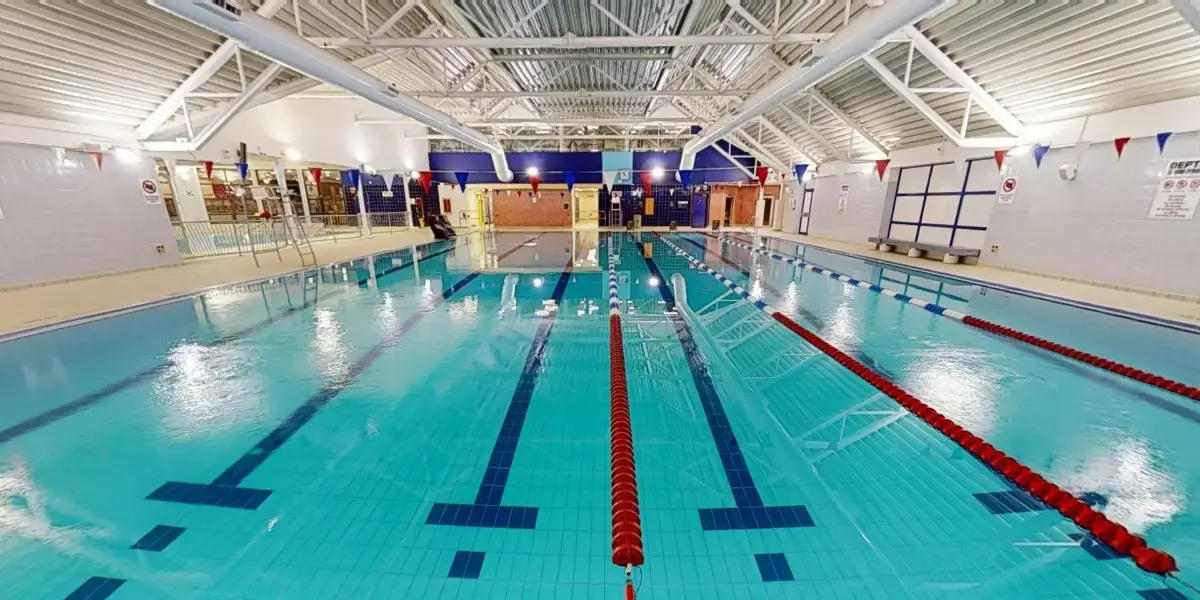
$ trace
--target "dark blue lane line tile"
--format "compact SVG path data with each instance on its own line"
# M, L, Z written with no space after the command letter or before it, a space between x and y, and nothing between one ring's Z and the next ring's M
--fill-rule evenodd
M130 547L131 549L158 552L163 550L167 547L185 531L185 528L162 525L157 525L149 532Z
M88 408L140 383L152 378L169 368L170 363L160 363L83 396L75 400L48 410L0 431L0 445ZM299 313L316 304L318 300L326 300L337 294L337 289L322 298L317 298L286 309L246 328L221 337L207 344L211 347L216 347L234 342L254 334L283 319ZM422 260L443 254L455 249L452 247L420 259ZM398 270L410 267L414 263L408 263L393 270Z
M500 429L474 502L470 505L461 505L438 503L433 506L426 520L426 524L455 526L533 529L536 523L537 509L532 507L506 507L501 504L523 428L540 375L547 345L556 319L557 311L552 311L542 318L532 342L521 374ZM573 260L569 260L560 274L551 296L555 303L561 305L572 274Z
M536 525L538 511L537 507L523 507L490 505L435 503L426 520L426 525L435 525L488 528L523 529L533 530Z
M1094 558L1098 560L1104 560L1123 559L1125 557L1114 550L1091 535L1082 533L1074 533L1067 536L1071 539L1080 542L1080 547L1086 552Z
M733 509L700 509L702 528L712 530L775 528L813 526L813 521L803 506L779 507L765 507L715 386L708 371L707 363L685 320L672 310L669 316L685 356L693 382L737 508ZM674 309L676 300L666 279L651 256L641 255L652 276L657 279L659 293L670 309Z
M763 582L794 581L794 576L784 554L778 553L770 553L766 554L754 554Z
M348 387L388 349L421 320L429 311L416 312L386 335L381 341L352 363L344 373L310 397L232 465L216 477L211 484L168 482L147 496L148 499L183 503L255 510L270 495L270 491L239 487L242 481L252 473L335 397ZM474 281L482 272L476 271L465 276L442 292L438 304L445 301ZM503 259L524 247L523 243L500 255L497 259ZM524 243L534 242L538 235Z
M1162 589L1144 590L1137 592L1139 596L1145 600L1188 600L1187 596L1176 590L1167 588Z
M66 597L65 600L104 600L113 594L127 580L102 577L92 577Z
M485 552L458 551L455 555L447 577L453 578L478 579L480 575L485 556Z
M1031 512L1050 510L1047 506L1023 490L1009 490L998 492L976 493L972 495L986 508L995 515Z

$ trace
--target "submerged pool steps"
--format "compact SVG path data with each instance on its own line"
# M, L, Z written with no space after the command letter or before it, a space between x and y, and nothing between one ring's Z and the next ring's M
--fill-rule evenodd
M1148 546L1145 540L1093 509L1087 504L955 423L925 403L759 299L755 299L743 288L692 256L688 252L656 233L657 237L700 270L710 275L816 348L889 397L1019 488L1051 507L1121 555L1131 557L1138 567L1153 574L1166 575L1178 570L1175 560L1170 554Z
M945 316L970 326L1037 347L1175 394L1200 403L1200 388L1176 381L1138 369L982 319L943 307L939 305L915 298L808 263L797 257L783 255L744 243L732 237L720 238L704 233L710 237L729 243L760 255L830 277L849 285L866 289L924 309L935 314Z

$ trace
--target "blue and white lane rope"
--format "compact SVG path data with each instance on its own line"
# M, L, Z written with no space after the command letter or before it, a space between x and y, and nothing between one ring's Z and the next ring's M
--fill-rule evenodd
M609 292L609 315L620 315L621 310L620 301L618 297L618 280L616 272L616 255L614 251L614 236L610 233L608 239L608 248L609 270L608 284Z
M658 238L699 269L713 276L727 288L750 302L756 307L772 315L777 314L779 310L767 304L760 298L753 297L748 291L709 266L693 257L683 249L656 233Z
M899 301L922 308L930 312L961 321L968 315L930 302L916 298L867 282L820 267L805 262L801 259L782 255L745 244L731 238L717 238L723 241L755 253L775 259L788 264L838 280L846 284L862 288L891 297Z

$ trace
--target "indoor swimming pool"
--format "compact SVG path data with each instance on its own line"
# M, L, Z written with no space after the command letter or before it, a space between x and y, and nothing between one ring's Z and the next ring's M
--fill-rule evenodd
M38 599L277 598L615 599L621 597L625 570L612 564L608 271L614 255L646 564L632 573L638 599L914 598L1194 598L1200 559L1200 450L1200 404L750 250L759 241L772 251L953 310L1005 325L1194 386L1200 335L778 240L756 240L742 234L523 231L477 233L235 287L0 342L0 584L5 597ZM1036 500L688 260L705 263L779 311L1178 560L1176 579L1150 575Z

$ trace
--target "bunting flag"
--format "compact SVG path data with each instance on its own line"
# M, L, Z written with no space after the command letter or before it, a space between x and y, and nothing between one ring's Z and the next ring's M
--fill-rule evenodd
M880 159L875 161L875 170L880 181L884 180L883 179L889 164L890 164L890 159L884 158L886 159Z
M469 177L469 173L465 172L455 172L455 176L461 191L465 193L465 187Z
M567 188L568 192L573 191L573 188L576 181L576 173L573 171L566 171L563 175Z
M361 174L360 170L356 169L347 169L347 174L350 180L350 186L356 190L360 187L359 186Z
M540 183L540 177L537 175L529 175L528 177L532 190L530 194L531 197L538 192L538 187Z
M311 167L309 171L315 185L319 186L321 182L323 172L321 168L317 167Z
M693 172L690 170L679 170L678 173L679 180L682 186L686 188L690 185L692 174Z
M430 185L433 179L433 173L430 171L421 171L418 178L420 182L425 193L429 193Z
M994 150L994 159L998 170L1002 170L1008 153L1009 151L1006 149L1002 150Z
M240 162L235 165L237 169L242 183L245 184L248 179L248 164L244 162ZM356 188L358 183L355 183Z
M211 179L214 165L213 161L202 161L202 166L204 170L206 178Z
M1131 137L1123 137L1114 139L1114 145L1119 160L1122 156L1126 144L1130 141Z
M649 171L641 171L641 179L644 192L646 197L652 197L653 174Z
M96 151L89 152L89 153L98 171L102 170L103 156L102 152Z
M1156 135L1156 139L1158 148L1161 155L1164 150L1168 140L1172 136L1173 132L1162 132L1157 134Z
M1035 162L1039 169L1043 159L1048 152L1050 148L1048 145L1044 146L1039 144L1034 146L1032 151Z
M755 176L760 187L764 186L766 180L769 172L767 167L763 166L758 166L755 171Z
M809 165L807 164L796 164L794 167L795 176L798 181L802 182Z
M604 183L607 188L611 190L615 184L616 179L617 175L617 171L603 171L602 174Z

